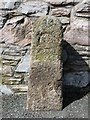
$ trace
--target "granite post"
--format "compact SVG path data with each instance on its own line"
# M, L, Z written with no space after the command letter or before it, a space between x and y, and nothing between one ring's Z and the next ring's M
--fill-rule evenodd
M42 16L44 17L40 17L34 24L33 29L33 37L31 51L31 61L30 65L31 69L30 74L30 78L28 84L28 109L32 110L30 111L39 110L61 110L62 108L62 70L63 70L61 58L62 52L62 26L59 19L55 17L47 16Z

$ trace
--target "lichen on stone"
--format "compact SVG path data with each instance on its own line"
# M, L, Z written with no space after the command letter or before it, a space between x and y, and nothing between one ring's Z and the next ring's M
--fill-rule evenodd
M54 61L57 57L57 59L60 58L59 52L61 51L61 46L60 48L61 44L62 31L62 27L59 19L55 17L45 16L46 17L41 17L34 23L33 32L34 30L33 35L32 50L32 54L35 54L32 56L37 56L32 59L47 61Z

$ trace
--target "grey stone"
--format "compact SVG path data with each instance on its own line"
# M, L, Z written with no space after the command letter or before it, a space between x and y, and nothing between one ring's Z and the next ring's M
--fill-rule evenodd
M18 8L21 2L20 1L22 0L3 0L5 1L1 0L0 5L0 9L7 10L12 10Z
M20 60L22 56L12 56L6 55L2 55L2 59L6 60L19 61Z
M90 4L90 0L84 0L76 6L75 7L76 12L76 16L81 17L85 17L90 18L90 8L89 10Z
M5 48L9 48L9 46L7 44L3 43L0 42L0 48L7 49Z
M0 48L0 56L2 54L3 50L3 48Z
M3 9L5 6L5 2L2 0L0 2L0 9Z
M34 24L32 47L31 52L31 56L32 56L30 68L31 68L30 73L30 77L28 85L29 86L28 95L28 109L33 110L31 111L38 110L61 110L62 108L62 69L61 55L62 53L62 44L61 46L62 40L62 27L59 19L55 17L47 16L43 16L45 17L40 17Z
M62 112L60 118L62 116L64 118L68 118L72 119L77 118L75 119L80 118L88 118L88 95L85 96L79 100L75 101L66 107Z
M22 3L18 9L18 11L29 16L38 16L47 15L48 11L48 4L43 2L37 1L27 1L29 2Z
M15 56L19 56L22 55L20 51L14 49L6 48L3 53L3 55Z
M71 23L77 19L79 20L82 20L82 19L87 20L88 18L90 18L89 6L90 6L90 3L89 3L90 1L89 0L83 0L83 1L81 1L81 2L75 6L73 8L71 12ZM87 18L87 19L86 18Z
M82 51L87 52L89 55L90 50L90 46L86 46L82 45L84 46L80 45L77 44L73 46L75 50L79 52Z
M24 19L24 16L16 16L18 17L13 17L13 18L8 20L6 24L8 25L9 24L15 24L16 22L16 24Z
M8 51L10 52L5 52L2 54L13 56L20 56L21 54L20 53L12 52Z
M63 25L71 23L70 22L70 18L68 17L58 17Z
M15 71L16 72L20 72L18 73L22 72L20 73L25 73L29 72L30 66L30 56L31 55L27 54L23 57L22 58L17 67Z
M20 46L13 43L12 44L8 43L4 43L6 44L2 44L3 48L7 49L8 47L8 49L17 51L21 52L24 48ZM22 49L22 50L21 51L21 49Z
M0 16L2 17L6 17L7 13L7 11L1 10L0 11Z
M0 92L6 95L10 95L14 93L13 92L10 88L5 85L0 84Z
M3 28L4 25L7 19L8 18L2 17L0 15L0 29Z
M62 4L66 5L72 3L70 4L74 3L78 3L83 0L44 0L47 2L54 5L64 5Z
M8 60L2 60L2 64L4 65L8 65L15 66L18 64L18 61Z
M90 78L89 80L90 76L90 74L87 70L87 72L83 71L79 72L70 72L64 73L64 83L62 84L67 85L71 86L70 85L72 86L79 87L86 87L90 82Z

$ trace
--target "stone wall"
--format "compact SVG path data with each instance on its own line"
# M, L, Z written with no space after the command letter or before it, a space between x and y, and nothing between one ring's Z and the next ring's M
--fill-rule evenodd
M0 73L1 79L0 81L4 84L9 86L15 91L20 93L21 92L26 92L27 90L27 82L29 74L29 65L30 55L29 57L30 48L32 37L32 32L33 24L36 19L41 16L49 15L51 16L55 16L59 18L62 24L63 28L63 56L62 56L64 68L64 77L63 81L64 85L69 85L77 87L86 87L89 83L90 82L89 77L90 76L89 57L90 57L89 50L90 45L88 36L89 30L90 8L89 10L90 4L90 0L37 0L5 0L1 0L0 3Z

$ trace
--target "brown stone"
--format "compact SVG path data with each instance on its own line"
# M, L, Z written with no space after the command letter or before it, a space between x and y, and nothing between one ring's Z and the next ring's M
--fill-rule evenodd
M31 20L29 18L21 16L17 16L19 17L15 17L13 18L8 20L3 28L3 29L0 30L0 42L11 43L17 44L18 45L25 46L31 43L31 35L32 27Z
M89 11L87 12L85 12L85 9L87 9L86 5L87 6L86 2L82 1L83 2L78 4L74 7L73 8L71 12L71 21L70 26L68 26L64 35L64 40L65 40L71 44L75 44L88 46L90 45L89 38L89 32L90 30L89 25L89 21L87 17L87 13L89 18ZM84 0L86 1L88 0ZM77 15L78 13L78 17Z
M33 110L61 110L62 108L62 63L61 61L62 47L61 43L62 39L62 27L59 19L55 17L45 16L46 17L41 17L36 21L34 25L32 46L31 55L32 56L31 65L30 78L29 82L28 99L28 109Z
M65 39L68 43L73 44L86 45L90 45L88 34L89 29L88 26L88 19L80 19L82 20L76 19L76 21L75 21L67 28L65 33L64 36L64 41Z
M54 8L56 9L52 9L51 14L52 15L59 17L60 16L69 16L70 14L70 9L62 8Z

